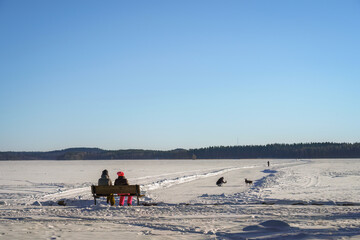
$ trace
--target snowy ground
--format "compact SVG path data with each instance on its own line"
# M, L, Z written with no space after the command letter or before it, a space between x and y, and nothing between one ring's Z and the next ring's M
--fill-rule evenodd
M105 239L125 237L129 239L360 239L360 159L312 160L275 160L270 160L271 166L266 166L267 160L193 160L98 161L0 161L0 239ZM145 197L140 202L151 206L135 205L131 207L108 206L105 199L98 200L98 205L94 206L90 186L97 183L103 169L107 169L113 181L118 170L123 171L131 184L140 184ZM222 187L216 187L215 182L222 175L228 182ZM252 185L245 185L244 177L255 181ZM57 205L61 199L65 202L66 206Z

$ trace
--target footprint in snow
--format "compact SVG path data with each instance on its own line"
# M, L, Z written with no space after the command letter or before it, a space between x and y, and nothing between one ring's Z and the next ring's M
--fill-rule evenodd
M290 225L287 223L283 221L275 220L268 220L257 225L253 225L243 228L243 231L274 231L276 232L281 231L285 231L289 229L290 229Z

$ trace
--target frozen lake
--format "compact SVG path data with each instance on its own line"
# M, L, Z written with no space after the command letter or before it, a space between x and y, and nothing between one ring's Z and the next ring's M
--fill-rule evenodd
M274 239L294 238L301 239L319 239L360 238L360 163L359 159L284 160L272 159L259 159L255 160L122 160L76 161L0 161L0 237L7 239L86 239L90 236L101 237L105 230L107 236L118 236L120 232L126 237L142 239L239 239L243 238ZM103 169L109 170L110 177L114 182L117 171L123 171L131 184L139 184L145 197L140 202L155 205L151 206L114 207L107 205L105 199L100 199L95 207L89 186L96 183ZM215 185L216 180L222 175L228 182L220 188ZM253 185L245 185L244 177L254 181ZM67 205L62 207L56 203L63 199ZM270 160L270 168L266 165Z

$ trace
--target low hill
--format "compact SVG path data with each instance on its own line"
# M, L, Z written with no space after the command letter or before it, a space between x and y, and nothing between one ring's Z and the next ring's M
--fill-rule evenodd
M360 158L360 143L327 143L310 143L288 144L249 145L247 146L221 146L193 149L177 149L166 151L137 149L119 150L104 150L97 148L72 148L61 150L45 152L0 152L0 160L90 160L113 159L245 159L268 158Z

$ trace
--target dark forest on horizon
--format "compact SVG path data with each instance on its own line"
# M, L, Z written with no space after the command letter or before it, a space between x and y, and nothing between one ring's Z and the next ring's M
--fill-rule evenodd
M71 148L62 150L43 152L0 152L0 160L104 160L117 159L121 160L128 159L214 159L247 159L270 158L289 158L293 159L304 158L360 158L360 143L336 143L327 142L323 143L308 143L286 144L253 145L239 146L220 146L192 149L177 149L165 151L155 150L130 149L126 150L104 150L97 148Z

